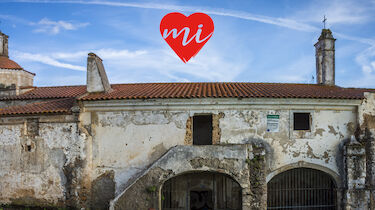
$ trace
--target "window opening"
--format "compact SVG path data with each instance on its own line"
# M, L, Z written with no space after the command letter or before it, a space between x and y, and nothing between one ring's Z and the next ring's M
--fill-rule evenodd
M294 113L294 130L310 130L310 113Z
M198 116L194 116L193 119L193 145L212 145L212 115L202 115Z

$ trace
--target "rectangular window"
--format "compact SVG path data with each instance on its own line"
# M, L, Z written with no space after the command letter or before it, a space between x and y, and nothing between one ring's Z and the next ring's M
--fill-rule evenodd
M212 115L203 115L199 116L194 116L193 119L193 145L212 145Z
M310 113L293 113L294 115L294 130L310 130Z
M27 135L32 137L39 136L39 119L37 118L29 118L31 119L27 119L26 123L26 127Z

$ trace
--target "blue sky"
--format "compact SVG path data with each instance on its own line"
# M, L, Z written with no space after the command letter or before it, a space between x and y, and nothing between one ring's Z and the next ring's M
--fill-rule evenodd
M375 1L342 0L332 1L323 0L303 1L294 0L272 1L234 0L164 1L106 1L102 0L90 1L57 1L43 0L13 1L1 0L0 5L0 30L9 35L10 57L26 69L37 74L34 84L38 86L73 85L86 83L86 61L88 52L94 52L102 58L111 83L156 82L210 82L219 81L313 83L312 78L315 74L315 51L313 46L320 34L322 27L322 19L325 14L327 18L327 27L331 29L336 40L336 84L345 87L368 87L375 88ZM197 12L203 12L211 16L216 26L212 37L197 55L185 64L177 57L162 38L159 29L161 18L171 12L180 12L187 15Z

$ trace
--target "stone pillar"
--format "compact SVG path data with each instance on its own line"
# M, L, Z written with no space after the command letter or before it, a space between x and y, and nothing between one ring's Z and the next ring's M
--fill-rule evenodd
M250 209L267 209L267 192L266 169L266 152L264 146L259 144L255 144L248 145L249 149L249 156L247 162L249 166L250 176L249 174L250 182L250 192L251 198L250 205Z
M345 145L346 173L347 171L347 181L346 200L345 209L349 210L358 209L369 209L368 203L369 199L369 192L366 188L366 155L365 146L358 142L352 135L352 139Z
M366 151L366 157L367 177L366 182L367 180L367 186L370 191L370 209L375 209L375 93L366 92L364 94L364 98L358 110L358 117L360 132L359 137L365 145Z
M335 85L335 40L332 35L332 32L328 29L323 29L317 43L314 45L316 49L316 72L317 84L330 85Z
M374 133L371 132L370 129L366 129L365 132L364 139L363 137L366 147L366 169L367 175L366 179L367 187L370 191L370 199L369 201L370 209L375 209L375 137Z
M8 57L8 37L5 33L4 35L0 30L0 56L3 56Z

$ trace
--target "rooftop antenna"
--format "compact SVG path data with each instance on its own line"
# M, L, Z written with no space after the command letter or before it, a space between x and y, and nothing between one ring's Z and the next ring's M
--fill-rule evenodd
M323 22L324 29L326 29L326 23L327 19L325 15L324 16L322 23Z

